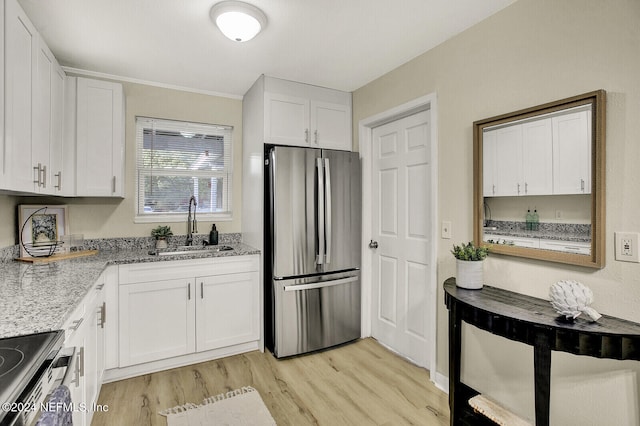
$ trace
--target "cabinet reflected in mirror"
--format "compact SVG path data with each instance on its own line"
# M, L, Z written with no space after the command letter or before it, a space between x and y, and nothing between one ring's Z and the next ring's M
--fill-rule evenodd
M605 157L605 92L601 90L474 122L474 237L476 244L490 244L491 252L598 268L604 267Z

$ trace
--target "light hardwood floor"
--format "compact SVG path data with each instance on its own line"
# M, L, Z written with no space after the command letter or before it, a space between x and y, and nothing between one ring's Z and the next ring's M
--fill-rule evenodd
M188 402L199 403L205 398L245 386L252 386L257 389L278 426L329 425L449 425L448 396L430 383L428 371L412 364L386 349L373 339L368 338L327 351L277 361L269 352L253 352L147 375L103 385L98 403L110 407L107 413L95 413L92 426L113 425L166 425L165 417L158 415L158 411Z

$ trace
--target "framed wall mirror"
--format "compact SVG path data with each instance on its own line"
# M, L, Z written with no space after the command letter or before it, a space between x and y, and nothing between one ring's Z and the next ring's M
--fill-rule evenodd
M474 122L473 127L474 149L474 239L476 244L488 244L493 253L599 268L605 267L605 91L600 90Z

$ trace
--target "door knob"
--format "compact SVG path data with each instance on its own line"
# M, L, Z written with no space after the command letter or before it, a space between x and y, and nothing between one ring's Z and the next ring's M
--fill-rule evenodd
M369 244L369 248L376 249L378 248L378 242L376 241L371 240Z

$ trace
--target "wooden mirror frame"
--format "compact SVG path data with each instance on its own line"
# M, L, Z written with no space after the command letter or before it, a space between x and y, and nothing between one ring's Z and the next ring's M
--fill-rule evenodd
M473 153L474 157L473 170L474 177L473 188L473 216L474 224L473 237L476 245L488 245L492 253L549 261L595 268L603 268L605 264L605 152L606 91L599 90L580 95L509 113L473 122ZM484 195L483 190L483 132L485 128L551 113L587 104L592 104L592 141L591 174L592 183L591 192L591 255L560 252L541 249L521 247L483 242Z

